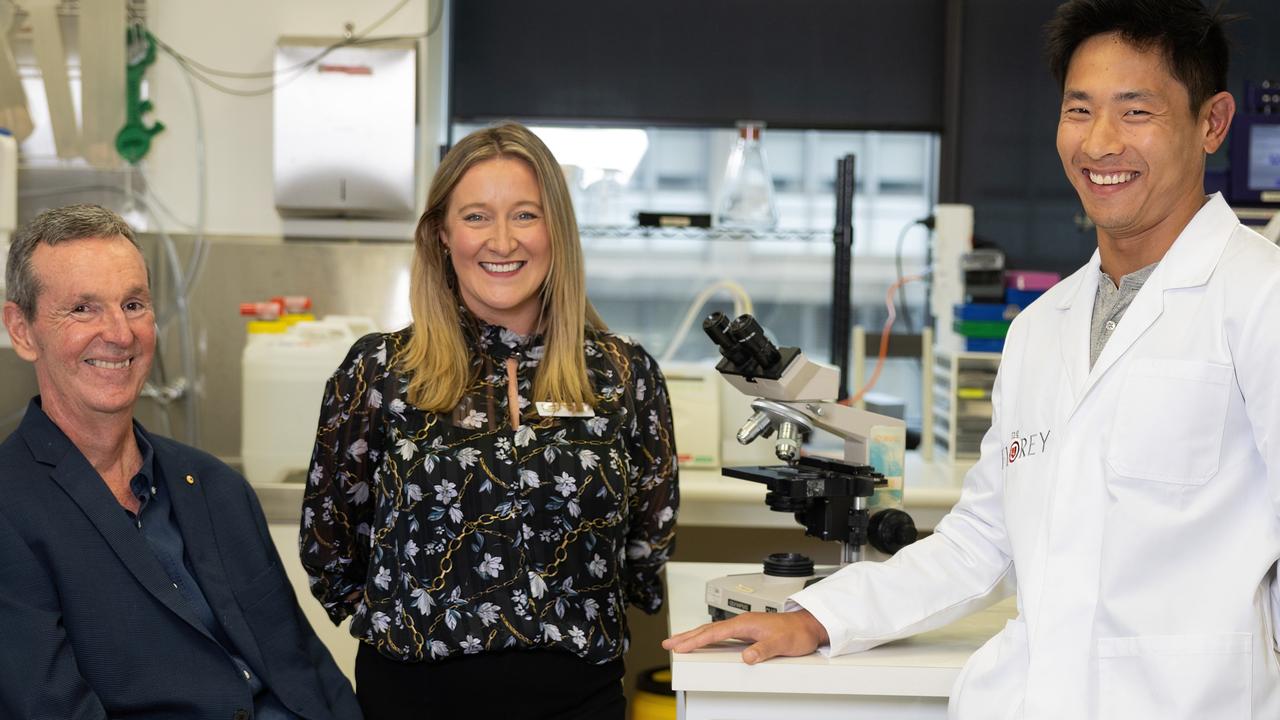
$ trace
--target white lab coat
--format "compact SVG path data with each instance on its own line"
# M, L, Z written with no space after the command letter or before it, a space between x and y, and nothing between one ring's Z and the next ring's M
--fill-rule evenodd
M1275 565L1280 555L1280 250L1243 226L1220 196L1214 195L1191 221L1139 292L1091 370L1088 359L1091 318L1099 274L1098 255L1017 317L1010 330L993 398L993 426L982 441L981 458L966 477L960 501L929 537L884 563L858 563L793 597L829 630L831 654L853 652L946 624L998 596L1000 585L1016 584L1019 615L969 659L953 689L950 716L964 720L1069 718L1227 720L1280 718L1280 659L1277 654Z

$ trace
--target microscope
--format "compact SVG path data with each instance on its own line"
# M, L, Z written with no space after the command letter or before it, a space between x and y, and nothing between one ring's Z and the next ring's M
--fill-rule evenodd
M766 504L773 511L792 513L809 536L841 542L841 565L864 560L867 545L889 556L916 539L917 531L909 514L891 507L872 513L868 502L886 486L885 464L900 476L904 442L904 421L838 404L839 370L809 360L796 348L775 346L752 315L743 315L732 320L717 311L705 319L702 327L723 355L715 368L733 388L752 398L753 414L735 435L744 446L760 437L773 437L780 465L722 468L722 475L767 485ZM830 574L834 569L815 575L814 562L800 553L775 553L765 559L763 573L725 576L707 582L706 600L711 618L718 621L742 612L781 612L787 597ZM843 460L800 455L801 442L817 428L844 440Z

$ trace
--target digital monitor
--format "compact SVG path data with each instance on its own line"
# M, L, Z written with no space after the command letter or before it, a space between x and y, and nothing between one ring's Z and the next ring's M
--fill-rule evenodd
M1232 202L1238 204L1280 207L1280 114L1237 117L1232 133L1230 184Z
M1249 190L1258 192L1275 191L1280 194L1280 125L1271 125L1255 124L1250 128L1249 147L1249 165L1247 177L1247 186Z

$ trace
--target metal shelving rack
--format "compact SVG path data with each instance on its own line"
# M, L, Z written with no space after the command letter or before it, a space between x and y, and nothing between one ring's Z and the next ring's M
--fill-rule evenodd
M590 240L631 239L646 239L743 242L752 241L787 242L828 242L831 237L831 231L785 230L764 232L718 228L617 226L584 225L579 228L580 237Z

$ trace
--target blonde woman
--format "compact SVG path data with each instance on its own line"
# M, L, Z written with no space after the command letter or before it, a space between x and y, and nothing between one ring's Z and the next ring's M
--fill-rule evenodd
M327 386L304 504L301 551L315 593L336 623L351 615L351 631L361 642L356 665L357 692L367 718L499 717L624 718L622 655L627 647L626 604L654 613L664 601L658 573L673 549L678 493L670 411L665 383L654 360L639 346L609 332L586 298L582 253L564 176L546 146L526 128L510 123L472 133L453 147L438 167L417 232L411 287L412 325L398 332L370 335L358 341Z

